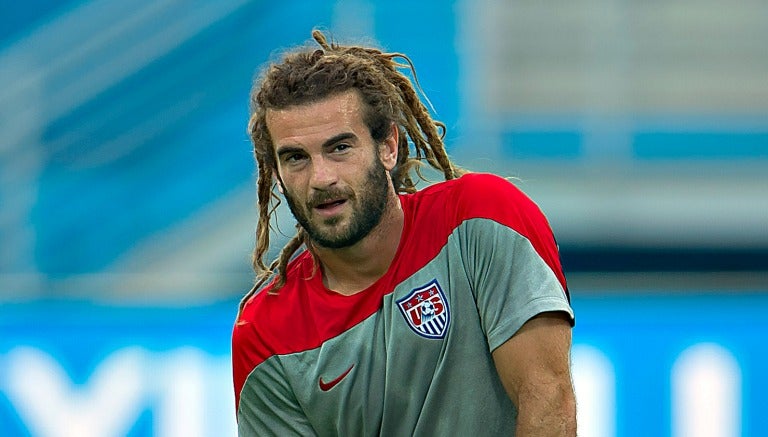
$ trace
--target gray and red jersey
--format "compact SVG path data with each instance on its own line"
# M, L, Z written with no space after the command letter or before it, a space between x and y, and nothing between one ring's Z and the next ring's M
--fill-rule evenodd
M320 269L306 250L289 264L286 284L276 295L265 292L271 285L250 297L243 305L233 330L233 366L239 435L243 436L284 435L355 436L384 435L512 435L517 414L496 372L491 352L515 334L526 321L544 311L563 311L573 318L555 239L539 207L507 180L488 174L468 174L458 179L439 183L412 194L399 196L405 217L404 229L395 258L387 273L367 289L348 297L324 288Z

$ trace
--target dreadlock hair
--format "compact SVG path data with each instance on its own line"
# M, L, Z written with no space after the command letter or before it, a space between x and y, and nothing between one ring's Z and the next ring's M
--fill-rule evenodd
M358 46L344 46L328 41L321 31L313 29L312 36L320 49L307 48L284 55L280 63L269 65L251 91L251 115L248 126L248 132L253 143L258 169L258 204L259 216L256 245L253 256L253 267L257 274L257 281L252 293L274 274L278 274L273 293L285 284L287 266L294 253L308 243L306 231L297 223L297 232L281 251L278 258L268 266L263 261L269 248L271 216L280 203L280 198L274 192L277 161L275 150L266 122L266 112L316 102L336 94L351 90L357 90L363 104L363 119L375 143L380 144L388 137L393 122L399 129L398 160L390 176L397 193L412 193L417 191L411 173L413 169L420 179L425 180L419 168L423 161L442 173L446 180L458 177L465 172L450 161L444 146L445 124L432 119L407 76L400 72L398 68L409 68L418 87L414 65L407 56L397 53L384 53L377 49ZM409 154L409 143L413 145L415 156ZM406 63L397 62L398 58Z

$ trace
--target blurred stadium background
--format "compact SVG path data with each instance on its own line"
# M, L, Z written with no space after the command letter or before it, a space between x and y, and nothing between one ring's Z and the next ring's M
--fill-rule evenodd
M235 434L229 360L229 336L238 300L253 282L250 261L256 219L253 159L245 131L251 80L262 64L283 49L305 42L315 25L327 29L340 41L368 41L411 56L438 118L447 123L450 152L466 168L510 176L543 207L557 234L576 312L574 364L582 436L768 436L767 318L768 294L768 3L757 0L540 2L472 0L406 2L363 0L265 2L240 0L30 1L0 3L0 272L0 434L7 436L218 436Z

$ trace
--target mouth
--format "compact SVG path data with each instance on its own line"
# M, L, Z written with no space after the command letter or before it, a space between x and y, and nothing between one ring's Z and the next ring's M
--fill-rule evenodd
M346 199L337 199L339 200L335 200L318 204L314 206L316 209L325 210L332 209L345 203L346 203Z
M316 204L313 208L316 214L321 217L328 218L335 217L342 212L343 209L348 200L346 199L336 199L322 202Z

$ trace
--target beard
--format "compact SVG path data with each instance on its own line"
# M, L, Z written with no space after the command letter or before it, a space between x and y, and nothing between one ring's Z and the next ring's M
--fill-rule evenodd
M310 198L305 205L301 205L287 190L283 193L289 207L296 220L304 229L314 244L325 248L338 249L354 245L370 233L380 222L387 204L389 179L387 171L376 156L374 162L368 170L361 191L356 194L351 188L330 190L317 193ZM339 217L326 218L321 225L312 222L310 217L313 206L327 200L344 197L353 209L347 225L338 227Z

